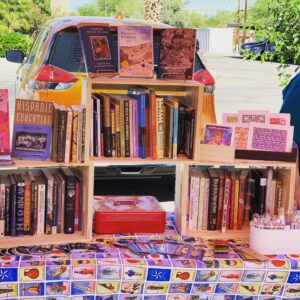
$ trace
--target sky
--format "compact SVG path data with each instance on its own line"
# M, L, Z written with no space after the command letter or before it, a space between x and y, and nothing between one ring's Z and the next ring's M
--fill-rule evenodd
M237 8L237 0L189 0L187 7L192 10L198 11L204 13L208 15L213 15L219 11L226 10L236 10ZM73 11L80 6L89 3L93 2L93 0L69 0L70 6L70 10ZM245 1L246 0L240 0L241 5L241 9L243 9ZM255 2L255 0L248 0L248 6L249 6Z

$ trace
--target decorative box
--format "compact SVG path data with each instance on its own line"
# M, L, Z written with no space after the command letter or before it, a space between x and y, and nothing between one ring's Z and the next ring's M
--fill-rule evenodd
M165 229L166 213L162 208L156 198L152 196L94 196L94 232L98 234L127 233L163 233Z

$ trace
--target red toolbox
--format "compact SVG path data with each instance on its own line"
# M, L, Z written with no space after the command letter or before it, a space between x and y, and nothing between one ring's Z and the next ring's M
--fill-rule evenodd
M157 199L152 196L94 196L94 232L98 234L115 233L163 233L165 229L166 213L160 205Z

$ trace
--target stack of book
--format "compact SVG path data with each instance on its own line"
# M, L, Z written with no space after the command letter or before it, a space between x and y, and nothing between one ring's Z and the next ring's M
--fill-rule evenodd
M158 96L153 89L139 88L135 88L128 91L127 95L115 94L92 94L92 117L90 155L98 157L128 157L160 159L165 157L169 158L176 159L179 154L184 154L189 158L193 158L194 138L195 108L185 104L179 97L169 96Z
M18 172L0 176L0 236L13 236L41 234L71 233L81 230L82 216L83 182L79 169L62 168L60 169L37 169L22 173Z
M188 217L188 230L221 230L224 232L228 229L237 230L241 230L244 224L248 224L253 213L257 213L261 215L267 212L271 215L276 214L278 209L284 206L283 199L283 182L280 177L280 173L275 172L273 168L261 169L209 169L198 167L191 167L189 174L188 205L187 209Z

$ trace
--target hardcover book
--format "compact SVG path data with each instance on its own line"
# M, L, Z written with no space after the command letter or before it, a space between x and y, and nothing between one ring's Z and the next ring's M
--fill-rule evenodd
M87 72L90 77L103 76L114 76L118 73L117 66L117 60L113 53L113 48L112 35L110 29L107 24L93 23L79 23L78 26L78 30L85 60Z
M16 99L14 121L12 148L12 156L23 159L41 160L45 160L49 159L52 140L52 131L53 109L53 103L44 101L40 101Z
M196 33L196 29L173 28L170 28L162 30L161 37L159 60L157 73L157 77L163 79L175 79L184 80L186 79L191 80L193 76L194 63L195 53Z
M154 74L153 57L153 32L152 27L148 26L119 26L118 29L119 60L119 72L120 76L129 77L133 77L152 78Z

